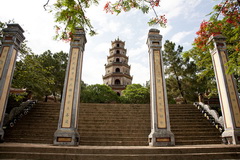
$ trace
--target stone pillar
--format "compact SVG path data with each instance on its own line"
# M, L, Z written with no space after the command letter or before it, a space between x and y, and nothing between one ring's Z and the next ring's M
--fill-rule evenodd
M0 140L2 141L4 136L3 125L4 118L7 105L8 97L12 79L14 71L17 55L17 53L20 47L20 45L24 40L25 38L23 34L24 30L17 24L8 24L6 29L3 29L3 35L2 46L0 49Z
M169 111L167 97L165 79L163 65L163 61L161 49L162 47L162 36L158 33L160 33L160 31L156 29L150 29L148 35L147 44L149 49L150 69L150 79L151 109L151 132L149 136L149 145L152 146L170 146L175 145L175 142L174 135L171 131L170 126Z
M227 68L226 64L228 60L226 48L225 37L221 35L216 35L218 36L211 36L209 40L209 42L213 42L214 49L210 50L211 53L214 70L217 83L218 90L221 107L222 113L224 120L224 127L225 131L222 134L223 139L229 144L240 144L240 102L237 90L236 82L234 79L232 74L226 74Z
M78 145L79 143L80 136L78 132L78 110L80 106L80 93L81 85L80 87L81 79L82 67L84 48L87 41L86 40L85 33L83 29L79 28L77 28L75 33L73 34L73 38L70 45L70 52L66 74L65 79L63 94L61 105L60 113L59 117L58 128L54 135L54 145Z

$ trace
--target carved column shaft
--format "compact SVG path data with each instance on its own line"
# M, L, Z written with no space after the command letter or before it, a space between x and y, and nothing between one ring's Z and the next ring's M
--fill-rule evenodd
M25 38L23 34L24 30L17 24L8 24L6 29L3 29L3 35L2 46L0 50L0 140L3 140L4 134L3 127L3 123L6 109L7 105L8 97L15 66L18 51L22 42L23 42Z
M78 129L78 110L80 106L80 91L81 87L80 85L81 81L82 67L83 56L84 48L86 41L85 33L83 29L77 28L70 45L70 52L66 74L65 79L63 94L61 105L59 120L58 125L58 130L55 132L54 137L54 145L78 145L79 143L80 136L77 129Z
M213 42L214 48L210 50L212 58L215 75L217 83L218 90L221 107L222 113L224 120L224 127L225 131L222 133L222 137L230 144L240 144L240 102L237 90L237 88L235 80L232 74L230 74L226 73L228 68L226 64L228 61L226 46L225 42L226 38L225 37L221 35L216 35L218 36L211 36L209 42Z
M162 47L162 37L159 33L160 31L156 29L150 29L147 42L149 50L150 68L150 81L151 107L151 132L149 136L149 145L152 146L168 146L175 145L175 141L173 133L171 131L170 127L169 110L168 106L166 88L164 72L163 65L163 61L161 49Z

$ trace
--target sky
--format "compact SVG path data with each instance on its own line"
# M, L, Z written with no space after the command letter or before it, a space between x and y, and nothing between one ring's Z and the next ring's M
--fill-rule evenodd
M133 77L133 83L145 84L150 79L149 66L148 48L146 44L147 36L149 29L154 28L159 29L162 36L163 36L162 45L167 39L179 45L183 46L185 52L190 49L200 25L203 20L208 20L207 14L211 12L214 5L219 3L221 1L211 0L161 0L160 7L156 10L159 16L165 14L168 21L166 28L161 28L158 26L148 26L147 23L151 17L154 17L154 12L150 10L148 14L143 14L141 11L135 10L117 15L118 16L107 13L103 10L104 6L107 1L99 1L99 6L93 6L87 10L87 15L98 34L95 36L90 36L86 34L87 41L84 52L83 61L82 80L88 84L103 84L102 76L105 74L105 69L104 64L106 64L111 46L111 41L113 41L119 37L120 40L125 41L125 47L127 50L127 56L129 56L129 65L131 65L131 69L130 73ZM44 10L43 6L48 0L0 0L0 21L5 22L9 20L13 20L20 25L25 30L24 34L27 40L27 44L35 54L41 54L49 49L53 53L61 51L69 53L70 45L71 44L61 41L52 40L55 34L54 25L56 25L54 21L54 15ZM57 0L50 0L51 4Z

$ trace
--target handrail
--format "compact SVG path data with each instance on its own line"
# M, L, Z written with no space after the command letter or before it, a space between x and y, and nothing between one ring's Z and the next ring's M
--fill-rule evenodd
M15 123L23 117L23 116L28 114L28 113L31 109L37 102L36 100L28 100L25 102L21 103L19 107L16 107L12 108L12 109L9 114L5 113L5 115L3 125L3 129L5 129L10 126L10 127L14 127Z
M210 124L211 122L219 131L221 134L224 130L224 121L222 116L219 116L218 112L216 110L210 109L212 108L208 105L201 102L194 102L194 104L192 105L194 105L199 109L201 113L203 113L205 117L209 120Z

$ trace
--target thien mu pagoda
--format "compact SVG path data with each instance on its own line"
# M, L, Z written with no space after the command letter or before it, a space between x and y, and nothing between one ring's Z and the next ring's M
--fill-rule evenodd
M124 90L125 89L127 85L132 84L132 80L133 78L130 74L130 65L128 65L128 56L126 56L127 52L128 51L124 48L125 46L125 42L121 41L119 38L114 41L111 42L111 47L109 50L109 56L107 56L107 64L105 64L105 74L103 77L103 83L109 86L120 96L123 89Z

